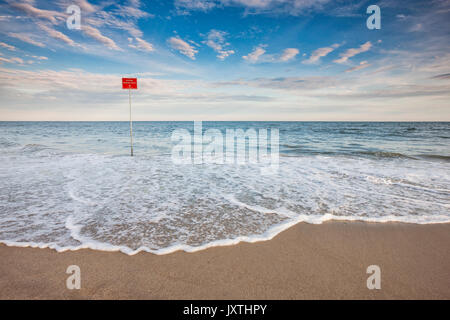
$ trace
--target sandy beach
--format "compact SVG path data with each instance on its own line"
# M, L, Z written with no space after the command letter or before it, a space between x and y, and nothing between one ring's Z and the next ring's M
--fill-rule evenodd
M178 252L166 255L156 255L144 252L131 256L116 252L103 252L86 249L61 253L49 249L9 247L0 245L0 299L7 299L450 299L450 224L419 225L415 224L346 222L329 222L321 225L301 223L283 232L270 241L212 248L194 253ZM68 290L66 286L66 268L70 265L78 265L81 270L81 290ZM366 268L370 265L378 265L381 269L381 290L368 290Z

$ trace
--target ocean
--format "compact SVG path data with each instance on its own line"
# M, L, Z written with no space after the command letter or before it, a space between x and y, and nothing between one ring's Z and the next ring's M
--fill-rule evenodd
M330 220L389 222L393 221L423 224L450 222L450 122L202 122L203 131L215 129L224 134L227 129L279 130L279 158L276 171L263 175L260 163L174 163L172 133L179 128L194 133L194 122L133 122L135 157L130 157L129 122L0 122L0 243L16 246L49 247L60 251L88 248L134 254L142 250L162 255L177 250L195 251L214 246L267 240L296 223L303 222L318 224Z

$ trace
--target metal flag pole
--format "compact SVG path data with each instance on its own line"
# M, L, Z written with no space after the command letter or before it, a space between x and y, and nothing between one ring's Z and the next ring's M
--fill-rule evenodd
M132 130L132 126L131 109L131 88L129 88L129 103L130 123L130 140L131 152L131 156L133 156L133 143Z

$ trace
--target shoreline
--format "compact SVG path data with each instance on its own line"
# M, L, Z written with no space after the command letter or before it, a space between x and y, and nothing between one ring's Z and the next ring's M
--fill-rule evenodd
M0 246L23 248L44 249L48 249L56 251L57 253L72 252L80 250L90 250L104 252L117 252L125 254L129 256L133 256L140 253L147 253L157 255L163 255L172 254L176 252L194 253L212 248L221 247L234 246L243 243L247 243L251 244L261 242L269 241L275 238L280 234L293 227L299 224L304 224L321 225L325 223L359 223L392 224L436 225L437 224L450 224L450 221L445 220L441 221L415 221L389 220L385 221L386 217L379 219L375 218L364 220L359 219L359 217L353 219L348 216L344 216L337 220L338 216L326 215L317 220L307 221L303 220L297 221L291 221L275 225L263 234L256 236L244 236L232 239L216 240L200 246L180 245L176 245L161 249L154 250L147 247L140 247L135 250L125 246L118 246L94 241L74 247L62 247L50 244L17 242L5 240L0 240Z
M213 247L193 252L178 251L161 255L145 252L140 252L131 256L121 252L111 252L88 249L61 252L48 248L15 247L0 244L0 299L450 299L450 223L418 224L395 222L328 221L317 225L300 222L279 233L270 240ZM81 270L81 290L70 290L66 289L66 279L71 275L64 273L69 265L78 265ZM369 290L366 286L368 275L365 269L370 265L379 265L381 269L381 290Z

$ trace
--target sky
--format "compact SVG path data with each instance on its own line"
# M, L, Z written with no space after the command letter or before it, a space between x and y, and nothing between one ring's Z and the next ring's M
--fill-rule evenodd
M161 120L349 121L450 121L450 0L411 1L369 0L342 1L338 0L126 0L122 1L66 0L47 1L37 0L7 0L0 3L0 121L128 121L128 91L121 88L121 77L138 77L138 90L132 90L133 119L145 121ZM372 15L366 11L371 4L380 7L381 29L368 29L366 21ZM75 4L80 10L80 28L69 28L67 22L74 13L67 8Z

